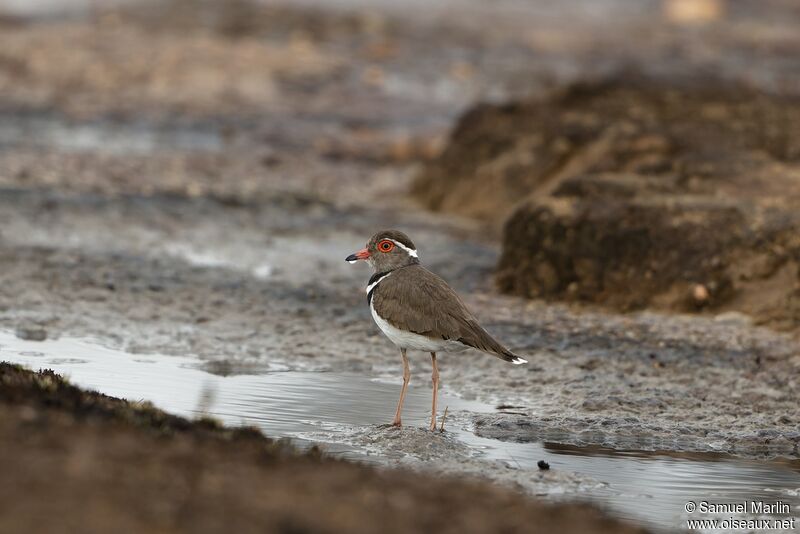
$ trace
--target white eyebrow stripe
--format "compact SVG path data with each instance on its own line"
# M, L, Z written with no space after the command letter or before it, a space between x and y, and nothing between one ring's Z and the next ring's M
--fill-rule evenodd
M389 272L382 276L375 281L371 284L368 285L366 289L366 293L368 294L383 280L392 274L392 272Z
M388 239L391 241L396 245L407 252L409 255L415 258L418 258L418 254L416 250L412 249L397 241L393 239Z

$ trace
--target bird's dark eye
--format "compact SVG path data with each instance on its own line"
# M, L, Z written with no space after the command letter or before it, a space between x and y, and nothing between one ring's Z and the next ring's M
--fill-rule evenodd
M391 251L394 247L394 243L392 241L388 240L384 240L378 243L378 249L382 252L386 253Z

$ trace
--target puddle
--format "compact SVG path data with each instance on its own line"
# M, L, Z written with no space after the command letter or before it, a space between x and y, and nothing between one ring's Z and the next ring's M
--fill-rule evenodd
M274 271L274 267L266 261L247 257L253 254L226 254L214 249L204 249L189 243L171 242L163 246L164 252L168 255L185 261L194 266L215 268L222 267L247 272L258 279L264 280L270 278Z
M41 342L24 341L7 332L0 332L0 360L19 363L34 369L50 368L69 377L74 384L131 400L146 400L167 411L191 417L206 412L230 425L257 425L269 436L291 438L302 447L309 443L309 437L329 436L325 448L332 454L368 462L385 463L392 459L388 447L381 449L381 425L391 420L400 385L387 379L371 379L365 376L292 370L283 363L253 366L260 374L211 375L195 358L149 355L134 355L100 346L91 340L66 338ZM538 477L537 461L547 461L553 472L573 473L599 482L582 488L579 493L556 481L543 493L551 497L587 498L621 516L658 529L685 527L686 502L737 503L755 501L787 503L795 515L800 508L800 461L767 462L739 460L716 454L622 451L593 447L578 447L549 443L509 443L475 436L470 430L470 413L492 411L496 408L444 393L439 404L450 408L446 437L467 448L489 466L496 461L508 467L504 471L530 473L530 479ZM423 386L410 388L404 412L404 424L419 428L427 424L430 390ZM369 447L353 445L352 430L376 436ZM423 453L412 448L404 453L419 456L421 461L436 462L428 446Z
M37 17L53 17L78 14L84 14L88 12L92 6L93 0L0 0L0 8L2 12L10 16L30 18Z
M55 149L67 152L100 152L115 155L145 155L157 152L178 150L212 152L222 150L227 142L218 131L213 129L166 127L154 127L145 123L120 123L108 121L80 122L70 122L57 117L41 116L4 116L0 122L0 149L36 148Z

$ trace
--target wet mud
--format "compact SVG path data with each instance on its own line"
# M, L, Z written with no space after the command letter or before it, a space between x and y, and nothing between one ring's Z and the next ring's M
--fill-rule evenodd
M499 528L509 532L561 529L571 532L644 532L612 520L583 505L544 506L507 490L466 480L439 479L398 471L381 471L359 464L327 458L316 453L297 453L288 445L265 438L257 429L224 429L212 421L193 422L147 407L76 389L49 372L35 374L4 363L0 367L0 437L5 453L2 462L4 476L16 484L3 484L1 491L9 513L2 514L0 529L9 532L51 532L55 529L86 532L129 531L219 532L222 528L245 532L400 532L434 530L449 532L482 532ZM336 506L331 506L331 496L336 495Z
M325 232L327 217L299 216L310 229L272 230L270 219L282 225L287 219L276 206L263 215L210 202L166 201L181 207L173 211L154 200L102 200L90 210L62 199L45 214L35 208L25 217L28 193L4 205L4 213L17 212L8 220L2 273L5 302L16 302L2 311L0 317L11 328L33 324L56 338L61 332L95 336L129 351L191 355L233 367L274 360L295 368L382 373L399 369L399 354L377 331L369 317L362 286L369 273L347 265L335 252L354 249L362 242L357 228L338 225ZM642 446L653 440L692 436L691 449L733 451L751 455L796 454L800 416L796 399L798 358L794 339L752 326L744 317L727 315L704 319L646 313L622 317L495 296L488 278L497 253L491 247L446 233L445 226L427 225L416 218L409 226L399 214L391 226L411 227L424 262L456 285L490 330L531 361L530 367L510 367L474 352L442 359L444 382L464 396L518 406L538 424L574 436L596 426L598 443L640 437ZM427 361L413 356L414 380L429 380ZM385 212L360 221L363 229L388 221ZM14 235L30 237L28 244L15 243ZM147 220L147 230L136 222ZM348 223L358 225L351 213Z
M42 342L17 339L13 334L0 332L0 353L4 359L33 368L53 368L76 384L124 398L144 398L170 413L200 419L212 429L223 423L230 429L257 428L273 438L289 439L296 448L382 467L400 467L429 475L438 474L486 480L552 501L588 501L618 516L659 530L678 526L686 519L682 504L700 494L714 494L717 499L734 502L740 498L776 500L800 506L796 489L800 481L800 465L797 460L752 461L720 453L682 453L666 450L635 450L606 448L595 445L571 446L541 433L508 441L508 434L491 437L476 416L520 413L521 406L495 406L454 396L447 387L439 400L448 415L440 414L441 431L427 431L431 393L426 384L412 383L404 411L405 428L398 429L385 424L387 411L397 399L397 382L391 372L374 379L363 373L299 371L277 363L236 369L201 365L194 358L153 354L133 355L101 346L95 340L66 338ZM157 422L173 433L168 423Z

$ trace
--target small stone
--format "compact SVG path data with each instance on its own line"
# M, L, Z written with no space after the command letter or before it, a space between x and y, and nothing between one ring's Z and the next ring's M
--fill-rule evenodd
M704 285L700 284L695 284L692 288L691 292L693 301L698 305L703 305L709 302L710 296L709 290Z
M664 14L669 21L680 24L702 24L717 20L724 16L725 6L721 0L665 0L663 7Z
M18 338L23 340L32 341L43 341L47 339L47 334L46 330L40 327L36 326L22 326L17 328L15 333Z
M543 460L539 460L537 463L538 468L541 470L549 470L550 468L550 464Z

